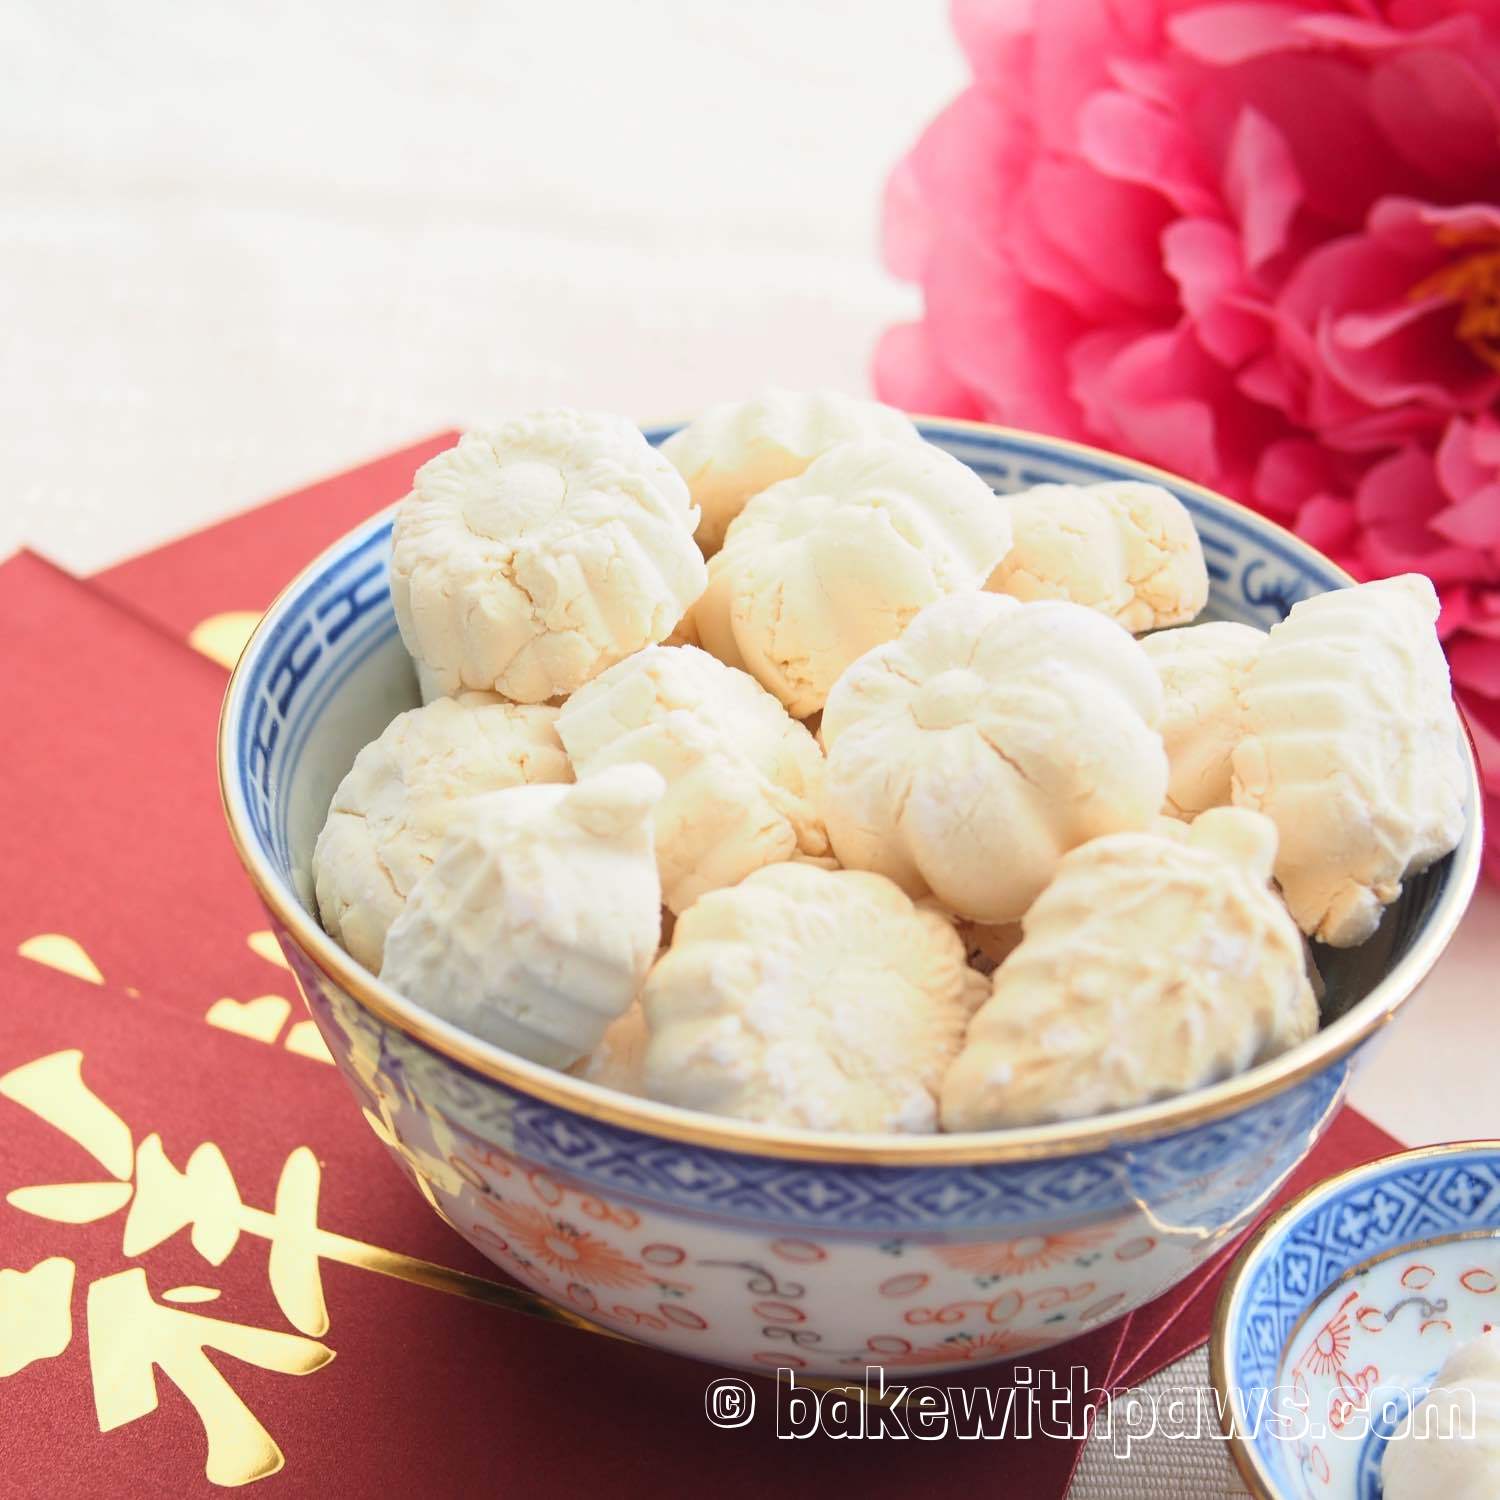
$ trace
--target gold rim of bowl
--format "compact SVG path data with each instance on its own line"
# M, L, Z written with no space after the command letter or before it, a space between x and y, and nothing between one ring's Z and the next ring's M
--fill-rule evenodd
M1023 1128L924 1136L860 1135L761 1126L624 1095L511 1055L424 1011L356 963L327 934L258 850L233 778L229 725L246 690L246 664L271 628L283 603L326 567L329 555L345 544L341 537L304 568L279 592L245 645L228 684L219 723L218 770L221 801L234 848L267 908L320 970L375 1016L464 1069L547 1103L609 1125L696 1146L759 1156L843 1165L927 1167L964 1164L994 1164L1070 1156L1173 1134L1222 1118L1276 1095L1338 1062L1387 1022L1418 988L1450 941L1478 882L1482 850L1480 783L1472 743L1465 743L1470 819L1441 899L1410 950L1367 995L1310 1040L1251 1070L1188 1094L1102 1116ZM1295 535L1231 499L1155 467L1079 443L984 423L913 415L914 422L935 428L992 435L1084 456L1197 495L1277 538L1283 546L1353 585L1355 579Z
M1249 1439L1235 1425L1230 1374L1230 1319L1251 1265L1261 1247L1287 1224L1300 1217L1319 1199L1336 1193L1353 1180L1379 1175L1393 1164L1485 1151L1500 1156L1500 1139L1479 1139L1397 1150L1342 1170L1316 1182L1269 1216L1242 1246L1229 1267L1216 1302L1210 1337L1210 1380L1215 1392L1220 1425L1237 1471L1247 1485L1254 1500L1281 1500ZM1310 1295L1306 1308L1313 1309L1329 1288L1321 1288Z

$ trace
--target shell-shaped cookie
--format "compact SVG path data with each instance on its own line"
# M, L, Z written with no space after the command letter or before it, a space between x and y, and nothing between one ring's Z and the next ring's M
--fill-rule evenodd
M424 692L484 688L521 702L541 702L569 693L614 662L667 636L705 586L705 565L691 535L698 518L680 474L627 422L618 417L556 410L534 413L465 437L417 471L412 492L398 508L393 531L390 592L403 639L412 656L425 667Z
M1201 544L1186 507L1164 487L1137 481L1113 481L1089 485L1043 484L1005 498L1014 533L1013 546L989 578L987 588L1026 601L1060 598L1101 612L1135 634L1192 620L1207 601L1209 579Z
M748 671L779 697L793 715L803 719L820 709L837 675L861 653L898 635L919 609L946 595L978 588L1010 543L1010 527L1005 511L980 477L953 457L926 443L849 443L821 455L801 474L754 495L728 530L723 548L710 563L708 587L692 613L702 644L724 662Z
M1454 849L1465 828L1465 769L1447 665L1434 628L1440 605L1429 579L1413 573L1301 600L1272 631L1264 648L1239 685L1244 734L1233 754L1233 802L1268 814L1281 835L1276 874L1293 915L1306 933L1334 947L1356 946L1374 933L1384 908L1399 896L1403 880Z
M667 790L656 811L656 847L664 900L672 911L681 912L706 891L734 883L757 868L798 855L821 856L829 849L818 809L824 763L815 739L758 682L693 646L650 648L614 666L571 697L562 709L557 728L580 777L587 778L606 767L634 761L651 765L664 777Z
M953 913L984 925L1019 920L1070 847L1102 834L1145 827L1161 808L1167 782L1167 759L1155 726L1161 710L1161 682L1139 643L1105 619L1081 606L1052 602L1023 605L1005 597L976 591L944 600L922 611L899 638L860 657L841 677L828 698L820 732L828 754L823 813L834 851L843 866L884 873L915 898L930 893Z
M313 853L312 866L319 912L326 930L359 962L374 972L380 968L386 933L414 884L428 869L455 814L474 796L527 784L571 782L574 774L556 731L557 710L548 706L511 704L487 693L466 693L399 714L376 740L362 749L336 791Z
M1238 622L1213 622L1165 631L1145 637L1141 644L1161 677L1164 699L1160 727L1170 766L1168 791L1164 809L1172 817L1190 819L1208 808L1231 802L1231 755L1243 731L1236 690L1267 641L1266 632Z
M942 1085L942 1123L950 1131L1002 1128L1098 1115L1186 1092L1248 1068L1304 1040L1318 1028L1317 1004L1305 973L1300 933L1268 883L1277 838L1269 820L1236 808L1210 809L1174 838L1146 832L1101 837L1070 852L1023 920L1024 939L994 973L992 996L974 1016L964 1046Z
M701 513L696 538L706 557L720 550L726 530L751 496L781 481L801 474L816 457L841 443L869 441L921 441L909 417L889 406L831 391L799 392L772 388L750 399L715 404L661 445L661 451L682 474Z
M660 778L647 766L621 766L574 785L520 787L475 799L452 825L431 868L418 880L387 935L381 978L425 1008L486 1040L546 1066L567 1067L598 1047L610 1024L624 1014L639 990L659 945L661 906L652 841L652 815L663 790Z
M985 981L966 965L963 944L945 917L916 907L892 883L870 874L783 863L760 870L736 886L707 894L679 918L671 947L653 969L642 997L650 1035L645 1064L646 1094L666 1102L764 1124L832 1131L923 1133L936 1130L936 1088L959 1046L968 1017L985 992Z

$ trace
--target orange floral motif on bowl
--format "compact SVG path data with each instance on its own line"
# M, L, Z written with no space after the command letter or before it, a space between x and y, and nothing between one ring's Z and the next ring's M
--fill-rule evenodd
M596 1286L624 1289L656 1284L660 1278L595 1233L580 1228L559 1217L549 1215L532 1206L495 1199L483 1199L484 1206L504 1228L515 1250L542 1266L567 1275L570 1279Z
M1083 1229L1046 1234L1033 1234L1006 1240L968 1245L938 1246L937 1254L948 1266L980 1276L1017 1276L1061 1264L1098 1245L1104 1237L1104 1232L1096 1229Z

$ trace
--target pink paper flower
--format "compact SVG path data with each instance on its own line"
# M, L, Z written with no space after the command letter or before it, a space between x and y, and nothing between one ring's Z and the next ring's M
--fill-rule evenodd
M981 417L1081 439L1137 455L1226 491L1289 525L1362 578L1421 569L1439 586L1450 666L1485 765L1491 873L1500 874L1500 191L1500 0L954 0L953 17L974 81L932 124L888 181L884 243L891 268L924 289L923 320L886 331L874 362L880 396L913 410Z

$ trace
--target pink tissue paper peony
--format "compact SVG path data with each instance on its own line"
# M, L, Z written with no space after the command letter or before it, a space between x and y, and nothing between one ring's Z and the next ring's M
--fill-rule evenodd
M987 419L1063 435L1130 453L1224 491L1287 525L1363 579L1412 569L1430 574L1443 598L1441 625L1455 684L1485 765L1488 869L1500 870L1500 0L1344 0L1344 4L1262 0L955 0L952 18L974 78L892 172L886 192L885 249L892 270L923 288L923 319L887 330L876 352L875 383L882 398L912 410Z

